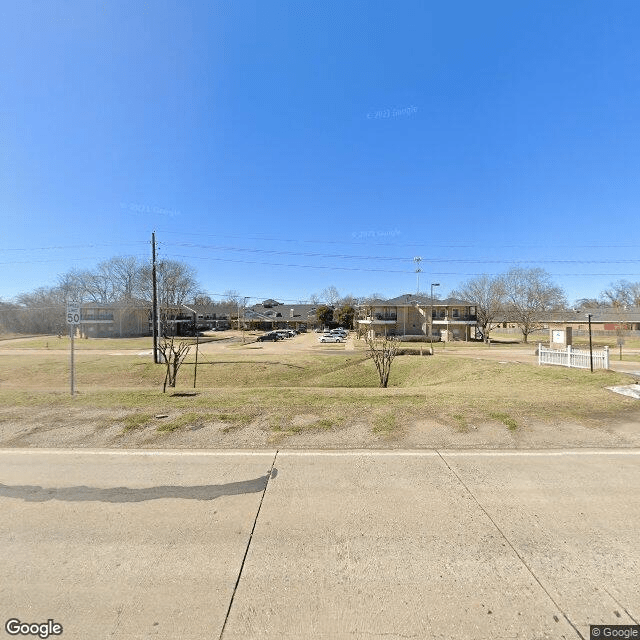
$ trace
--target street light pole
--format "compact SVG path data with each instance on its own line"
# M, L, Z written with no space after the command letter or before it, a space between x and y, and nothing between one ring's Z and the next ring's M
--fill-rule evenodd
M590 314L587 314L588 319L589 335L589 339L590 361L590 368L592 374L593 372L593 359L592 336L592 331L591 322L592 314L588 313Z
M430 327L430 342L432 354L434 353L433 346L433 288L440 286L440 283L431 283L430 311L429 325Z
M242 326L243 344L245 344L245 329L244 312L246 305L247 301L251 298L247 296L245 296L242 311Z

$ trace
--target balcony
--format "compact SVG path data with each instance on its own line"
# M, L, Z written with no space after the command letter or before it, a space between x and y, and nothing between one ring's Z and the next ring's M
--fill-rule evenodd
M397 314L374 313L373 315L369 315L364 317L363 319L359 319L358 322L362 324L393 324L397 323Z
M455 323L461 323L472 324L477 322L477 315L465 315L461 314L457 316L447 315L440 317L433 316L432 320L434 324Z

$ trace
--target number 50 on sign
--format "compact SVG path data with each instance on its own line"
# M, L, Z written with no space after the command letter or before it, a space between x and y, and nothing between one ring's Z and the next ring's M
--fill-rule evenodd
M80 312L80 307L76 306L67 306L67 318L66 322L70 325L76 325L80 324L81 315Z

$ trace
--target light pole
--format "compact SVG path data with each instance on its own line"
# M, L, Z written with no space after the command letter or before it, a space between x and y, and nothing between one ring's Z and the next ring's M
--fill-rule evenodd
M243 344L245 344L245 329L244 314L244 310L246 306L247 301L251 298L245 295L242 310L242 328Z
M594 315L591 313L587 313L587 317L589 320L589 361L591 364L591 373L593 373L593 345L591 341L591 317Z
M407 309L403 309L403 340L405 339L406 335L406 321L408 313L408 306ZM408 301L409 305L410 301Z
M430 311L429 325L430 327L430 340L431 350L434 354L433 347L433 288L440 286L440 283L431 283Z

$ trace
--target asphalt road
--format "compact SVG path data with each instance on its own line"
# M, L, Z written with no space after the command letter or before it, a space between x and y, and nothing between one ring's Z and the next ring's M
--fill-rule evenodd
M112 638L212 639L291 638L434 638L452 640L589 638L589 624L637 624L640 617L640 450L555 452L356 451L334 452L278 451L245 452L0 450L0 611L2 626L12 617L31 624L51 620L63 626L62 640Z

